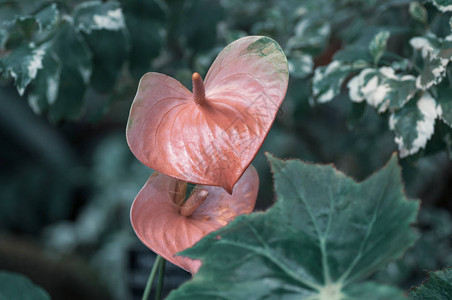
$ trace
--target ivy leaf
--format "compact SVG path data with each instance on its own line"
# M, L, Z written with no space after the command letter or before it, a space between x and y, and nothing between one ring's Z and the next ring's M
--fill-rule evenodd
M452 0L430 0L441 12L445 12L452 11Z
M452 299L452 268L448 268L446 269L434 272L429 272L427 281L418 286L413 288L410 293L410 298L414 300L422 300L429 299L442 300Z
M418 2L411 2L409 6L409 12L411 16L412 17L416 20L422 23L427 24L427 22L428 16L427 11L423 5Z
M105 30L114 31L123 30L125 27L124 16L118 2L114 1L103 2L101 1L90 1L79 4L74 10L73 15L77 30L79 30L89 34L93 30Z
M36 76L38 70L42 68L42 60L48 48L48 43L38 47L31 43L29 44L25 44L17 48L7 56L0 59L0 63L2 66L2 72L6 76L11 76L14 80L17 89L20 95L24 94L26 88Z
M125 26L123 14L118 2L114 1L107 2L94 1L82 3L78 6L73 13L75 22L75 27L84 33L85 39L92 53L93 67L90 84L97 90L103 92L110 90L114 85L120 73L127 56L128 42L125 32Z
M27 278L25 276L11 272L5 271L0 271L0 299L6 299L25 300L29 299L38 300L50 300L50 296L40 287L36 285Z
M367 66L367 63L363 61L358 61L352 64L348 64L340 62L335 60L328 65L316 68L314 73L312 85L312 94L315 100L319 103L323 103L331 101L332 99L340 93L342 84L345 78L353 71L358 70Z
M330 299L404 299L403 293L395 288L370 282L360 282L388 262L401 256L414 242L417 235L409 226L415 221L419 202L406 199L396 156L392 157L387 166L359 184L330 165L316 165L294 160L282 161L268 154L274 175L277 200L273 207L266 211L238 217L228 225L204 238L193 247L186 250L180 254L203 261L201 268L192 280L171 293L168 299Z
M424 92L421 96L416 97L416 101L412 101L400 109L391 114L389 120L389 128L395 132L395 141L398 145L400 156L402 158L417 152L422 148L425 148L427 142L433 134L435 121L438 116L438 110L436 102L428 92Z
M379 69L375 69L367 68L363 70L349 81L348 85L350 99L354 102L361 102L366 100L368 104L378 109L379 114L389 109L391 110L400 108L412 98L417 90L416 87L416 78L410 75L396 75L394 70L389 67L383 67Z
M374 65L377 65L381 57L386 50L387 46L387 42L390 36L390 35L389 31L382 31L375 35L375 36L369 45L369 50L374 60Z
M442 88L438 89L438 107L439 105L438 112L439 116L448 126L452 127L452 88L448 87L446 88Z

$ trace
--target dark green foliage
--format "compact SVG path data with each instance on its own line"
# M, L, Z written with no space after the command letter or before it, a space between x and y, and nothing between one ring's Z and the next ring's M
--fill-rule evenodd
M416 218L418 203L407 199L403 192L399 168L395 156L391 159L387 166L360 184L331 167L308 164L295 160L282 161L268 154L274 175L277 202L268 211L239 217L229 225L207 236L193 247L182 252L186 256L202 260L203 265L192 281L172 293L168 299L210 299L214 298L229 299L365 299L404 299L403 293L395 288L371 282L362 283L363 279L388 262L400 257L407 248L414 243L417 236L409 226Z

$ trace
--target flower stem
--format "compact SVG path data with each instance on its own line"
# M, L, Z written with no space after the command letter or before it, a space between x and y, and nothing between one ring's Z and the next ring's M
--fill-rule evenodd
M160 255L157 255L157 257L152 268L145 290L142 297L142 300L147 300L149 297L150 292L152 288L152 284L154 280L157 270L159 266L164 260Z
M159 272L159 276L158 283L156 291L155 299L157 300L161 300L161 296L163 288L164 282L164 276L165 270L166 260L164 260L160 263Z

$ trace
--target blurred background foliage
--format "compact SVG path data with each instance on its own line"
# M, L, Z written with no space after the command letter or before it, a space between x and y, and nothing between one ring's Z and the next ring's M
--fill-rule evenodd
M160 72L175 77L191 90L191 74L196 71L205 76L211 63L224 46L240 37L248 35L266 35L275 39L284 49L289 61L290 79L287 95L273 127L254 162L261 179L258 209L264 209L273 203L272 178L263 151L285 158L297 157L309 161L334 164L341 170L359 180L365 178L385 163L397 148L388 125L388 113L382 115L364 103L351 102L343 82L337 78L325 84L336 85L335 101L320 105L312 93L312 78L316 68L329 65L333 60L350 61L373 59L367 49L377 33L387 30L392 35L379 64L389 64L398 70L410 64L411 49L408 43L410 38L432 31L440 38L450 34L449 15L435 8L436 1L374 0L239 1L235 0L148 0L90 1L0 0L0 268L25 274L41 285L56 299L132 299L129 279L134 273L127 265L131 251L141 247L130 226L129 211L133 199L152 171L138 162L129 151L125 138L125 124L139 79L146 71ZM426 148L401 160L408 195L423 199L419 220L421 238L402 260L391 264L375 277L408 287L423 278L422 270L452 265L452 200L452 165L450 161L450 127L437 120L434 133ZM394 59L389 52L401 58Z

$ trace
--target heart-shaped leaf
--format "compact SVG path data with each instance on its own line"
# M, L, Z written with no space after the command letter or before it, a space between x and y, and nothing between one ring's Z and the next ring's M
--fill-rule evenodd
M130 113L127 130L127 142L135 156L144 164L162 173L191 183L220 186L232 194L232 188L254 158L271 126L285 95L288 83L288 72L287 59L278 44L270 38L261 36L249 36L238 40L228 45L218 56L209 70L204 85L198 73L193 75L194 95L175 79L159 73L146 73L141 80Z
M199 193L194 195L207 195L204 201L192 211L190 204L190 198L181 205L177 205L178 200L184 197L180 195L180 188L178 180L162 174L155 173L151 176L134 201L131 210L131 221L136 234L145 245L169 261L194 274L199 268L201 264L200 260L196 260L174 255L177 253L192 246L207 234L226 225L238 215L251 213L254 207L257 196L259 183L258 175L254 167L250 166L237 183L232 195L227 194L222 188L210 186L197 186Z

